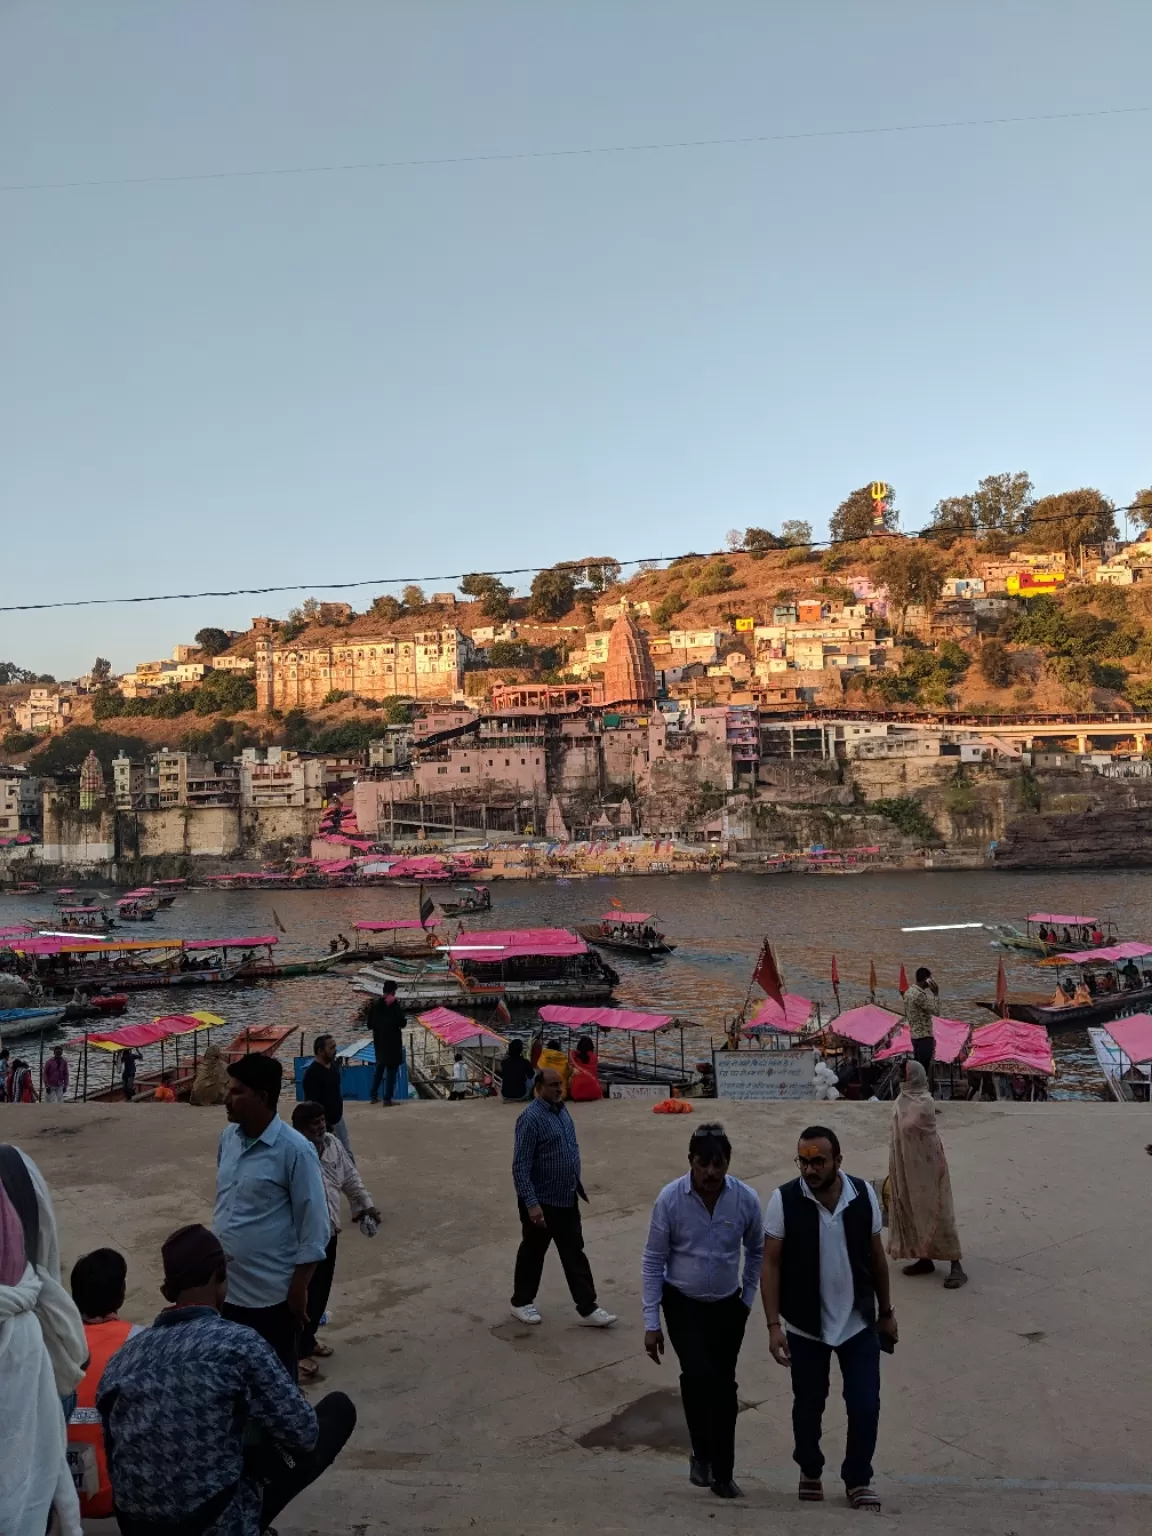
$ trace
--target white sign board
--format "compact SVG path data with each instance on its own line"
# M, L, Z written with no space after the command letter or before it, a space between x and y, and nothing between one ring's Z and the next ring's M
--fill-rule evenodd
M610 1098L615 1099L648 1100L664 1100L670 1096L670 1089L668 1085L641 1083L624 1083L612 1082L610 1086Z
M717 1093L718 1097L740 1100L770 1101L814 1099L815 1095L814 1070L817 1053L809 1050L759 1052L742 1050L734 1052L718 1051L713 1054Z

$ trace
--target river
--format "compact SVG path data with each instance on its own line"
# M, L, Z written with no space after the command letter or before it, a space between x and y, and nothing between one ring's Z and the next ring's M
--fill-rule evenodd
M1113 918L1121 939L1152 934L1152 871L1066 873L957 871L877 872L854 877L703 875L493 883L493 910L477 919L477 927L569 926L608 913L613 897L628 909L654 911L677 952L660 960L640 961L614 954L608 957L621 976L616 999L625 1005L671 1012L720 1037L725 1021L743 1005L757 953L766 934L776 947L787 989L818 1000L826 1019L835 1006L830 977L831 956L836 955L844 1008L867 1001L869 964L875 961L878 1003L898 1008L897 982L902 961L910 980L919 964L933 969L945 1015L980 1024L991 1018L977 1000L993 996L998 960L1003 953L1010 991L1050 991L1053 974L993 946L990 934L981 929L905 934L904 926L971 922L1016 921L1037 909ZM204 938L275 933L277 914L283 926L279 957L316 956L355 921L416 916L417 890L382 888L369 890L246 892L188 891L150 925L125 929L126 936ZM327 976L245 986L133 994L122 1023L144 1021L166 1011L208 1010L223 1015L231 1031L260 1023L288 1023L310 1035L323 1028L349 1039L362 998L349 987L356 968L348 965ZM1053 1037L1059 1069L1054 1096L1096 1096L1104 1087L1084 1032ZM50 898L0 896L0 927L21 921L50 921ZM16 1046L32 1061L38 1046L31 1039Z

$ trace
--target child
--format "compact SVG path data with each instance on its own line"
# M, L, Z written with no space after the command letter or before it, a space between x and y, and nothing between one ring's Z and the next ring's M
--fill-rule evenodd
M171 1074L163 1073L160 1084L154 1089L153 1102L160 1102L173 1103L177 1102L177 1096L171 1085Z
M120 1319L118 1314L125 1301L127 1264L123 1256L113 1249L98 1249L78 1259L70 1274L71 1292L82 1319L90 1357L68 1424L68 1460L80 1498L82 1516L98 1520L113 1515L113 1499L105 1455L101 1418L96 1406L96 1393L107 1362L140 1327Z
M450 1096L450 1100L460 1100L467 1096L469 1091L469 1074L467 1065L464 1060L462 1053L456 1052L452 1072L453 1087Z

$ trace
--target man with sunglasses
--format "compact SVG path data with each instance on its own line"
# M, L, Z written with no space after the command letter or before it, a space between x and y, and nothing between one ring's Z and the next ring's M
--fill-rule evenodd
M658 1366L665 1347L660 1314L662 1306L669 1338L681 1366L680 1388L692 1448L689 1481L723 1498L741 1497L741 1489L733 1480L737 1402L736 1364L759 1282L763 1251L759 1197L753 1189L728 1174L732 1148L721 1124L701 1124L689 1142L689 1173L667 1185L656 1199L642 1263L645 1351Z
M841 1472L851 1507L879 1511L880 1500L870 1486L880 1407L879 1351L894 1347L898 1334L890 1296L888 1268L881 1237L882 1219L876 1196L869 1182L841 1172L841 1147L834 1131L814 1125L801 1133L796 1160L801 1176L776 1190L767 1205L761 1293L769 1329L770 1352L779 1365L792 1368L794 1459L800 1467L799 1499L806 1502L823 1500L821 1435L822 1415L828 1392L831 1354L835 1353L840 1365L848 1424L846 1453Z

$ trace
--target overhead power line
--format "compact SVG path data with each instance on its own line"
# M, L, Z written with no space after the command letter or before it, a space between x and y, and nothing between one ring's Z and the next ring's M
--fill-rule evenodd
M648 564L658 566L688 559L709 560L747 551L724 549L707 552L690 551L671 556L660 555L619 560L600 559L562 560L528 567L415 576L395 576L328 583L314 579L307 582L258 587L112 597L105 597L0 605L0 614L96 606L122 605L304 592L352 590L370 586L381 587L440 582L459 583L469 574L496 578L533 575L548 569L568 569L574 572L584 568L611 563L623 568ZM1003 530L931 525L919 530L910 530L903 536L911 538L956 537L985 535ZM797 541L764 553L779 553L789 548L814 550L864 542L871 534L855 538ZM1065 515L1031 518L1026 528L1014 537L1023 537L1038 524L1069 521ZM1113 513L1135 510L1137 503L1113 508Z
M402 159L310 164L288 166L4 184L0 184L0 192L80 189L282 177L298 177L344 173L430 168L442 166L589 157L850 138L1122 116L1152 112L1152 104L1076 111L846 128L791 131L781 133L534 150L502 151Z

